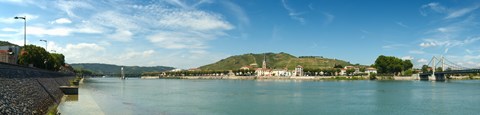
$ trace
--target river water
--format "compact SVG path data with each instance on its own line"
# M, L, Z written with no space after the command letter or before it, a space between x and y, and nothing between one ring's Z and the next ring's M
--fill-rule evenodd
M64 115L79 114L85 114L128 115L132 114L145 115L149 114L186 115L223 115L227 114L242 115L260 114L265 115L273 115L288 114L292 115L309 114L399 114L405 115L416 114L479 114L480 97L480 80L454 80L443 82L421 81L370 81L366 80L348 81L309 81L287 80L195 80L173 79L131 79L123 80L112 78L91 78L85 80L79 91L80 95L72 100L63 102L59 107L59 111Z

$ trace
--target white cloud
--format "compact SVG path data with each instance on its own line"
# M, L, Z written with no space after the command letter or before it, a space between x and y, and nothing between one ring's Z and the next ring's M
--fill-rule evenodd
M461 17L474 11L479 8L480 8L480 5L470 6L472 7L467 7L459 9L446 8L445 6L440 5L440 3L434 2L427 4L422 6L420 11L421 15L426 16L427 16L428 12L428 10L438 13L444 14L447 16L443 19L452 19L456 18ZM425 10L426 8L427 10Z
M325 12L322 13L325 17L324 25L328 25L328 24L332 23L335 18L335 16L329 13Z
M84 43L72 44L68 44L64 47L61 47L57 46L53 43L48 47L52 47L51 49L56 51L65 55L65 58L68 63L80 63L109 62L111 62L107 60L110 58L106 58L102 55L104 54L106 49L103 47L97 44L93 43Z
M434 11L435 12L439 13L443 13L447 11L447 9L443 6L438 3L434 2L430 3L422 6L422 7L420 8L425 9L427 8ZM419 12L424 16L428 15L427 14L427 12L422 10Z
M27 26L27 34L32 35L40 36L41 37L46 35L55 36L68 36L74 31L70 28L61 27L55 28L48 28L33 26Z
M385 45L381 47L384 49L396 49L400 47L407 47L407 45L403 44L392 44L390 45Z
M39 18L39 16L31 14L25 13L20 13L22 14L18 14L8 17L6 17L0 18L0 23L12 23L19 22L23 22L23 20L15 19L13 18L18 16L21 17L26 17L27 21L35 20L35 19Z
M425 52L424 51L416 50L413 50L409 51L409 53L414 54L424 54Z
M109 35L109 38L113 39L113 40L126 42L132 40L133 33L128 30L121 30L117 29L115 33L111 35Z
M423 63L424 64L428 62L428 60L421 58L422 59L418 59L417 62L419 63Z
M19 30L18 29L10 28L2 28L1 31L8 32L18 32Z
M407 28L409 27L401 22L394 22L398 25L402 27Z
M55 4L57 8L65 12L68 16L73 17L78 17L74 12L75 9L79 9L81 8L88 9L92 9L93 7L92 5L86 2L82 1L67 1L62 0L58 1L55 1L57 2L52 4Z
M207 47L205 42L209 40L213 39L212 36L218 36L216 35L212 35L196 32L188 32L168 31L161 31L154 35L147 37L150 41L160 47L170 49L203 49Z
M476 5L476 6L465 8L460 9L458 10L454 10L450 12L449 12L447 17L444 18L446 19L450 19L459 17L464 16L464 15L469 13L479 8L480 6L480 5Z
M248 16L243 9L244 8L242 8L236 4L233 3L229 1L222 1L222 2L225 6L225 7L229 9L241 23L246 25L250 25L250 20Z
M50 22L53 24L68 24L73 22L69 19L67 18L58 18L60 19L55 19L57 20Z
M288 15L293 19L299 21L301 24L305 24L306 22L304 18L299 16L303 13L296 12L294 9L287 5L286 0L282 0L283 7L288 11Z
M458 40L448 39L444 40L434 39L423 39L424 42L423 42L418 45L425 48L430 47L450 47L461 46L473 43L479 40L480 40L480 37L471 37L473 38L468 38L464 40Z
M219 30L217 29L224 30L228 30L233 29L233 26L231 25L227 22L223 20L220 16L201 11L188 11L180 10L178 11L173 11L166 14L165 13L163 18L158 21L160 25L161 25L168 28L175 29L185 29L187 28L200 31Z
M405 56L400 58L403 60L413 60L415 58L411 56Z
M156 52L153 50L148 50L141 52L136 51L132 50L130 50L125 53L119 56L119 59L122 60L140 59L146 59L153 55Z
M422 42L424 43L420 43L419 46L424 47L430 47L437 46L435 42Z

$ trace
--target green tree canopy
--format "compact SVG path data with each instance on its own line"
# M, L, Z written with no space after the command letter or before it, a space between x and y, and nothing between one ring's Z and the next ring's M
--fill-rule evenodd
M412 67L413 67L413 65L410 60L403 60L392 56L388 56L380 55L376 60L374 66L375 67L377 68L378 73L389 74L393 74L401 72L407 70Z
M51 53L47 52L44 48L38 46L32 45L27 45L22 48L23 52L19 57L19 61L18 63L22 65L26 65L33 64L33 66L38 68L51 70L55 70L55 71L60 69L60 67L65 65L65 58L63 54Z

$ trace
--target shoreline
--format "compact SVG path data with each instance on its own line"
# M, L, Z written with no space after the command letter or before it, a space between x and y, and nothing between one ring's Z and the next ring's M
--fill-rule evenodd
M292 77L278 76L170 76L166 77L154 76L141 76L141 79L218 79L239 80L253 80L262 79L283 80L370 80L368 76L296 76ZM392 80L403 81L416 80L420 80L420 78L415 76L377 76L375 80ZM456 76L449 79L450 80L469 80L471 79L467 76ZM472 78L475 79L480 79L480 76L476 76Z

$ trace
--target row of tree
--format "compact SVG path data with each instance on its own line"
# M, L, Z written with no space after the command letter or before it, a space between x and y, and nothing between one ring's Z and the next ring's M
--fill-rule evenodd
M372 65L373 67L377 68L377 72L380 74L393 74L398 75L402 72L409 70L411 71L411 70L413 66L412 62L409 60L403 60L396 57L380 55L376 60L374 65Z
M22 48L22 52L19 56L19 59L18 64L23 65L28 65L32 64L35 67L49 70L56 71L60 70L61 67L65 65L65 57L63 54L55 53L51 53L47 52L44 48L38 46L32 45L27 45L23 47Z
M202 70L198 71L183 71L165 72L146 72L141 75L150 76L157 76L161 75L166 76L216 76L227 75L231 72L230 71L222 70ZM237 76L250 76L255 75L255 70L232 70L232 73L236 75Z

